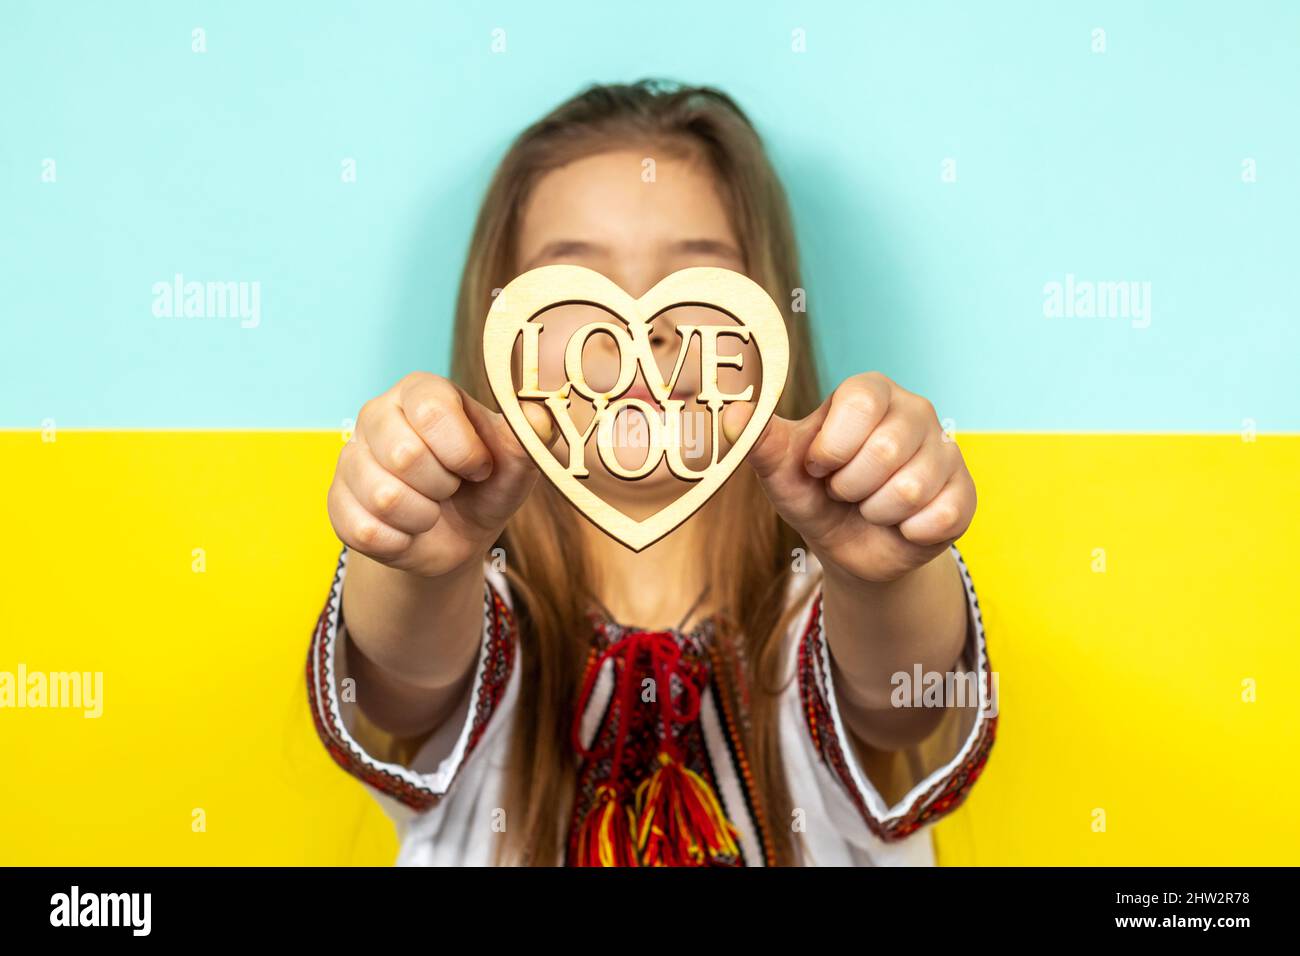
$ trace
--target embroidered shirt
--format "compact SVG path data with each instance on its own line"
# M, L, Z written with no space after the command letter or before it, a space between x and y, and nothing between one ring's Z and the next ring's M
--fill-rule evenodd
M710 619L688 632L675 629L650 633L597 618L582 686L588 691L580 721L580 756L567 850L559 864L573 861L576 826L596 798L597 783L608 777L620 720L627 719L619 765L632 780L651 774L666 723L685 766L708 784L735 830L736 865L771 865L771 826L792 826L800 859L804 865L933 865L936 860L928 826L960 805L984 767L995 738L998 704L978 601L964 561L954 545L968 604L967 638L958 667L978 689L967 707L949 707L938 727L922 743L870 764L853 744L836 703L819 587L792 587L786 602L799 605L783 638L787 674L778 709L781 758L794 810L792 821L766 820L743 744L747 720L745 663L734 642L719 643ZM344 548L309 647L307 670L309 701L317 733L335 761L364 784L395 823L399 839L398 865L486 865L492 863L509 743L519 695L518 634L506 577L486 563L483 625L474 680L458 709L405 763L371 752L358 741L364 717L338 684L347 671L341 596L349 551ZM668 696L673 711L690 719L665 721L657 708L620 708L613 698L628 665L647 676L655 675L647 653L619 656L604 653L629 634L654 637L676 660ZM794 579L820 580L815 558L808 556L808 573ZM903 795L892 803L880 791Z

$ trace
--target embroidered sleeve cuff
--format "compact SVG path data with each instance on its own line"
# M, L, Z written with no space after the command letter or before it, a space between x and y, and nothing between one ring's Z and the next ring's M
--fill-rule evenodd
M955 746L947 746L936 769L924 775L897 803L889 806L860 764L840 714L831 677L830 651L824 631L821 591L814 596L798 649L799 691L805 724L818 754L847 793L870 831L884 841L898 841L956 809L963 801L983 769L995 739L998 712L997 681L989 663L982 618L971 577L956 546L950 549L959 567L968 603L967 643L961 659L968 672L950 683L959 695L970 689L977 711L968 734Z
M342 638L347 628L342 613L342 589L349 551L343 547L326 604L318 619L307 656L307 683L309 704L317 733L332 757L342 768L375 790L416 811L429 810L448 791L465 761L477 747L500 704L512 669L517 639L515 624L508 602L503 596L504 578L489 573L485 586L482 640L467 710L451 753L426 772L373 755L355 739L352 729L358 716L353 692L339 686L338 674L346 643Z

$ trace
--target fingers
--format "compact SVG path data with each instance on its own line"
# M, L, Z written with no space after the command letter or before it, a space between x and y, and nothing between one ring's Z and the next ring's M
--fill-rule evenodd
M823 426L808 450L805 463L808 473L816 477L824 477L846 465L860 449L864 436L869 435L890 411L892 385L888 379L877 373L866 373L846 380L832 393L829 409Z
M945 442L933 404L897 386L876 372L847 379L820 407L805 419L792 421L773 416L750 451L748 459L777 511L809 542L819 542L823 552L871 580L891 580L962 536L971 522L976 507L974 482L955 443ZM739 402L723 411L722 431L733 444L752 418L753 405Z
M439 509L434 500L411 487L379 462L370 447L365 442L353 442L340 456L337 475L357 503L371 515L393 528L414 536L429 530L437 523ZM449 475L453 483L452 492L460 481Z
M925 398L892 386L888 411L867 435L850 460L828 476L826 483L827 496L838 501L856 503L863 518L872 525L891 527L916 516L937 499L956 473L966 471L957 445L944 441L933 406ZM968 511L945 517L946 505L962 503L959 489L937 505L930 517L913 525L919 534L939 533L964 518L969 521ZM851 447L853 431L860 426L861 419L839 419L843 434L827 443L838 448ZM832 428L829 417L823 435Z
M397 401L413 431L418 435L443 467L458 476L473 481L484 481L492 472L493 457L473 425L467 412L467 405L476 403L450 382L437 376L418 374L406 377L397 389Z
M954 474L936 497L920 511L900 524L899 531L907 539L918 545L932 545L955 540L965 533L970 524L976 509L976 492L974 483L968 469L962 467Z
M870 432L858 437L859 445L850 459L827 479L827 494L836 500L848 502L861 502L876 491L917 453L927 435L926 429L918 427L910 409L900 403L891 407L882 420ZM851 439L841 439L841 445L853 444Z
M369 402L358 417L357 433L378 466L421 495L433 501L442 501L454 495L461 483L461 478L446 468L412 427L397 404L381 404L378 411L368 415Z
M409 374L388 392L366 403L359 414L354 438L342 450L328 497L330 520L345 545L387 565L406 569L429 565L425 543L435 540L444 553L471 553L496 537L530 491L539 471L503 416L476 401L455 384L426 372ZM548 410L528 402L522 410L529 425L548 447L559 437Z
M862 500L859 509L863 517L872 524L887 526L895 525L914 515L936 497L960 464L960 455L954 444L941 442L941 433L933 432L927 435L919 450L899 468L879 487Z
M365 509L344 482L337 475L328 492L328 508L331 521L340 540L349 547L382 562L393 561L405 553L412 543L411 535L394 528Z

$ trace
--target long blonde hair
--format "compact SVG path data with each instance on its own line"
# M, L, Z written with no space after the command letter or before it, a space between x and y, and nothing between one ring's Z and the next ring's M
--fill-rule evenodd
M732 99L716 89L643 81L632 84L598 85L581 92L523 131L509 148L491 180L472 235L458 295L451 377L479 402L496 409L482 366L482 330L494 289L503 288L515 274L519 217L532 187L544 173L576 159L622 145L646 144L703 158L709 163L742 248L747 274L766 289L785 314L790 346L790 373L776 413L792 419L808 415L821 398L806 312L791 310L793 292L800 287L797 250L787 199L754 127ZM523 672L506 776L506 838L499 844L498 862L551 865L564 854L564 818L572 803L576 766L568 734L590 639L590 596L582 587L592 569L576 514L544 479L508 524L502 537L521 634L517 665ZM780 636L789 622L784 599L791 572L792 551L803 543L771 506L752 471L744 464L700 513L698 521L725 522L728 535L702 535L710 596L724 609L722 633L740 636L750 682L747 750L765 819L776 822L769 833L776 863L795 863L788 792L780 760L776 700L783 681Z

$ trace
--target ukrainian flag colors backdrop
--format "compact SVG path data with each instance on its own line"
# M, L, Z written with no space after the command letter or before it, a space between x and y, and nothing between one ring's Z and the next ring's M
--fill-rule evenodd
M326 594L337 550L323 502L342 434L361 403L410 369L447 370L450 308L473 214L492 165L514 132L586 82L664 75L723 86L749 110L770 144L794 203L827 383L873 367L931 398L956 431L980 487L980 514L962 546L980 592L1004 706L990 767L963 810L937 828L941 860L951 863L1287 863L1300 851L1295 800L1300 640L1291 549L1300 531L1295 223L1300 220L1300 13L1294 4L932 4L134 3L7 2L0 16L0 355L0 498L5 531L0 671L102 671L104 713L0 709L0 863L388 863L396 844L381 811L326 756L311 730L301 675L310 628ZM219 318L169 316L157 289L177 278L244 289Z

